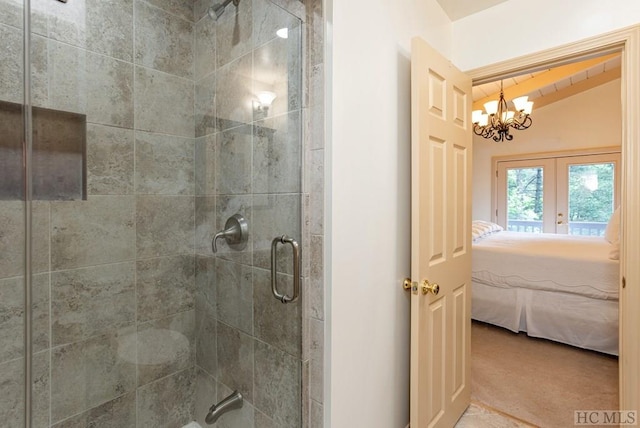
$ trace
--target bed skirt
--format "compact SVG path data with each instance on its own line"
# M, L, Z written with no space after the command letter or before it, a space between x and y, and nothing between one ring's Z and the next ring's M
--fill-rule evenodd
M529 336L551 340L612 355L618 355L618 300L604 300L568 293L517 288L500 288L472 281L472 319L500 326L515 332L526 332Z

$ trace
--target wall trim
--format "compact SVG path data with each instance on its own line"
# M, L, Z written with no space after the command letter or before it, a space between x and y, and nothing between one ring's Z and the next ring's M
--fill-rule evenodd
M498 162L501 162L515 160L527 160L551 158L580 156L617 153L621 153L621 146L608 146L606 147L590 148L540 152L491 156L493 166Z

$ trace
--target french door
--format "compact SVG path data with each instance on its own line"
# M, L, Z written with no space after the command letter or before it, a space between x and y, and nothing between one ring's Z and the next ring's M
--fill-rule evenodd
M603 236L609 218L619 203L620 193L620 153L605 153L498 161L496 171L496 216L495 221L507 230L520 232Z

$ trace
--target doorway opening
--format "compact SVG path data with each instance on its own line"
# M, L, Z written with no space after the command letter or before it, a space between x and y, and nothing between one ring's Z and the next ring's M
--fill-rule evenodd
M618 399L618 344L620 261L610 257L616 250L619 259L619 235L609 243L604 236L605 225L600 236L572 238L569 228L569 204L562 202L580 189L582 196L599 196L606 189L595 184L599 177L594 171L602 168L581 168L595 177L572 178L579 168L572 167L582 155L624 151L624 74L622 70L623 47L603 49L594 44L590 49L567 56L550 56L545 62L530 58L527 66L504 66L500 73L474 73L474 111L486 101L497 99L503 85L506 99L526 95L534 102L532 126L527 130L513 131L513 141L498 142L474 136L474 178L473 219L497 224L503 231L474 239L472 317L475 321L472 328L472 374L475 384L471 398L530 423L544 426L573 424L574 410L588 409L617 410L621 404ZM606 223L620 200L618 194L628 178L623 169L618 187L612 186L611 205ZM509 193L519 185L531 188L532 194L519 198ZM490 395L481 387L500 375L501 388L492 383ZM532 236L537 223L538 231L564 236ZM590 269L596 273L590 279L578 278ZM599 379L592 376L594 365L601 368ZM567 394L567 382L574 386L575 394ZM493 353L485 344L496 341ZM566 376L548 375L554 371L565 372ZM590 292L589 287L600 288L601 294ZM556 269L556 263L572 269ZM505 244L509 246L509 255L503 253ZM516 364L509 371L509 360ZM606 276L606 291L601 287ZM572 224L576 231L578 216ZM600 337L592 338L594 329ZM584 159L583 165L594 164ZM524 227L519 237L518 226ZM577 283L587 287L581 290Z

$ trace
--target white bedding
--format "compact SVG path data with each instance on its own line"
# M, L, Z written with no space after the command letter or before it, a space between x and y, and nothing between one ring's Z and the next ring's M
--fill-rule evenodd
M617 300L618 294L619 262L608 258L611 246L604 238L566 235L521 233L503 231L488 235L473 243L472 270L472 278L474 282L505 288L513 287L571 293L598 299Z

